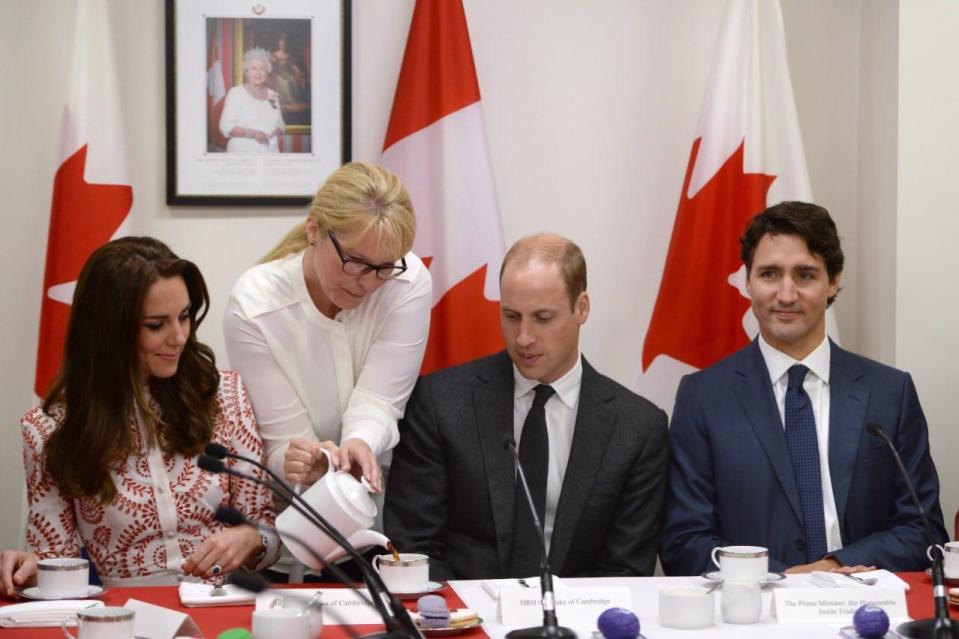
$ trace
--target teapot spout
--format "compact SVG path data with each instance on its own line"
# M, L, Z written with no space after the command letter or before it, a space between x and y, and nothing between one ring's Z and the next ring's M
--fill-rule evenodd
M390 540L382 534L372 530L365 529L356 532L347 539L355 548L360 549L372 546L381 546L386 548Z

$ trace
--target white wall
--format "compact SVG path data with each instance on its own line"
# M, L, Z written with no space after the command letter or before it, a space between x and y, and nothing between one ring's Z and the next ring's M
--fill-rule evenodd
M579 240L589 260L593 312L583 337L583 351L596 366L626 384L633 376L658 287L659 270L631 268L635 255L648 254L663 263L724 3L718 0L607 0L599 4L573 0L465 0L507 243L528 232L549 228ZM888 67L870 62L883 45L890 4L840 0L782 0L793 79L814 194L836 216L848 256L844 292L835 306L844 345L890 360L892 353L877 346L893 332L923 326L922 319L901 310L894 323L885 323L858 294L861 268L872 268L882 238L864 233L871 212L858 203L876 200L885 182L879 170L859 168L875 152L888 159L896 145L866 146L862 133L881 126L867 121L874 99L895 113L895 95L882 80ZM0 250L6 267L0 272L3 327L0 419L9 426L0 433L0 509L16 513L22 476L16 420L30 404L45 236L74 7L68 0L3 0L5 15L0 24L0 58L8 71L0 105L0 131L6 132L9 152L0 159L2 195ZM172 208L165 206L165 147L163 3L110 0L134 192L134 230L159 237L202 267L213 296L213 310L200 336L224 356L219 320L231 282L301 215L292 209ZM382 143L413 4L412 0L354 0L353 123L354 158L376 160ZM936 380L917 374L920 393L936 430L954 405ZM915 295L939 299L944 292L934 274L908 278ZM0 523L0 548L16 543L16 523L11 516ZM924 114L920 127L957 126L943 113ZM917 53L917 66L930 65L940 73L958 66ZM870 287L892 285L869 277Z
M959 500L959 472L955 459L959 446L959 429L955 426L959 413L959 351L956 334L959 311L959 168L959 37L959 3L949 0L907 0L901 3L899 15L899 89L897 241L896 247L895 364L913 374L930 428L931 438L943 484L942 499L949 531Z

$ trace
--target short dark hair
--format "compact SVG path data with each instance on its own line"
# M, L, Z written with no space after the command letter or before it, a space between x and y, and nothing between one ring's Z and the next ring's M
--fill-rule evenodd
M830 282L843 271L844 257L836 226L825 208L811 203L796 201L785 201L767 208L749 221L743 234L740 238L741 258L747 269L747 278L751 269L756 249L763 236L790 235L798 236L804 240L810 252L824 261ZM826 302L831 305L836 298L833 296Z

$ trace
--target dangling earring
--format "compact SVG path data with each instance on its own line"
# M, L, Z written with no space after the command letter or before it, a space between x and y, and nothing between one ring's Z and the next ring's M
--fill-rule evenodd
M310 239L309 241L309 245L311 246L315 246L316 242L316 240L314 239Z

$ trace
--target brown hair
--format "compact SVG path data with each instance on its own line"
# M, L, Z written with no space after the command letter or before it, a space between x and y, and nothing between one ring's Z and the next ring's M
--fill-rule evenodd
M63 419L44 446L45 467L62 492L70 498L95 497L108 504L118 493L109 472L135 451L129 420L136 410L160 424L159 432L149 432L149 445L159 444L164 452L197 455L210 439L217 410L216 395L219 378L212 349L197 341L196 331L210 307L206 285L196 265L175 255L164 243L150 237L123 237L96 249L82 269L75 289L66 336L62 365L42 405L49 416L55 407L63 409ZM146 292L156 281L180 276L186 285L190 301L190 331L175 375L167 379L148 379L148 392L159 407L159 416L152 412L147 401L138 349L138 339Z
M540 233L522 238L512 245L502 261L499 278L501 283L507 265L513 262L527 263L537 259L558 265L570 300L571 310L575 310L575 304L581 293L585 291L587 286L586 262L580 247L567 238L551 233Z
M764 235L791 235L799 237L805 241L809 252L823 260L831 283L843 270L844 258L836 226L825 208L811 203L795 201L785 201L768 208L751 219L739 241L741 246L741 258L747 269L747 278L751 269L756 249ZM835 299L835 295L827 299L827 305L831 305Z

